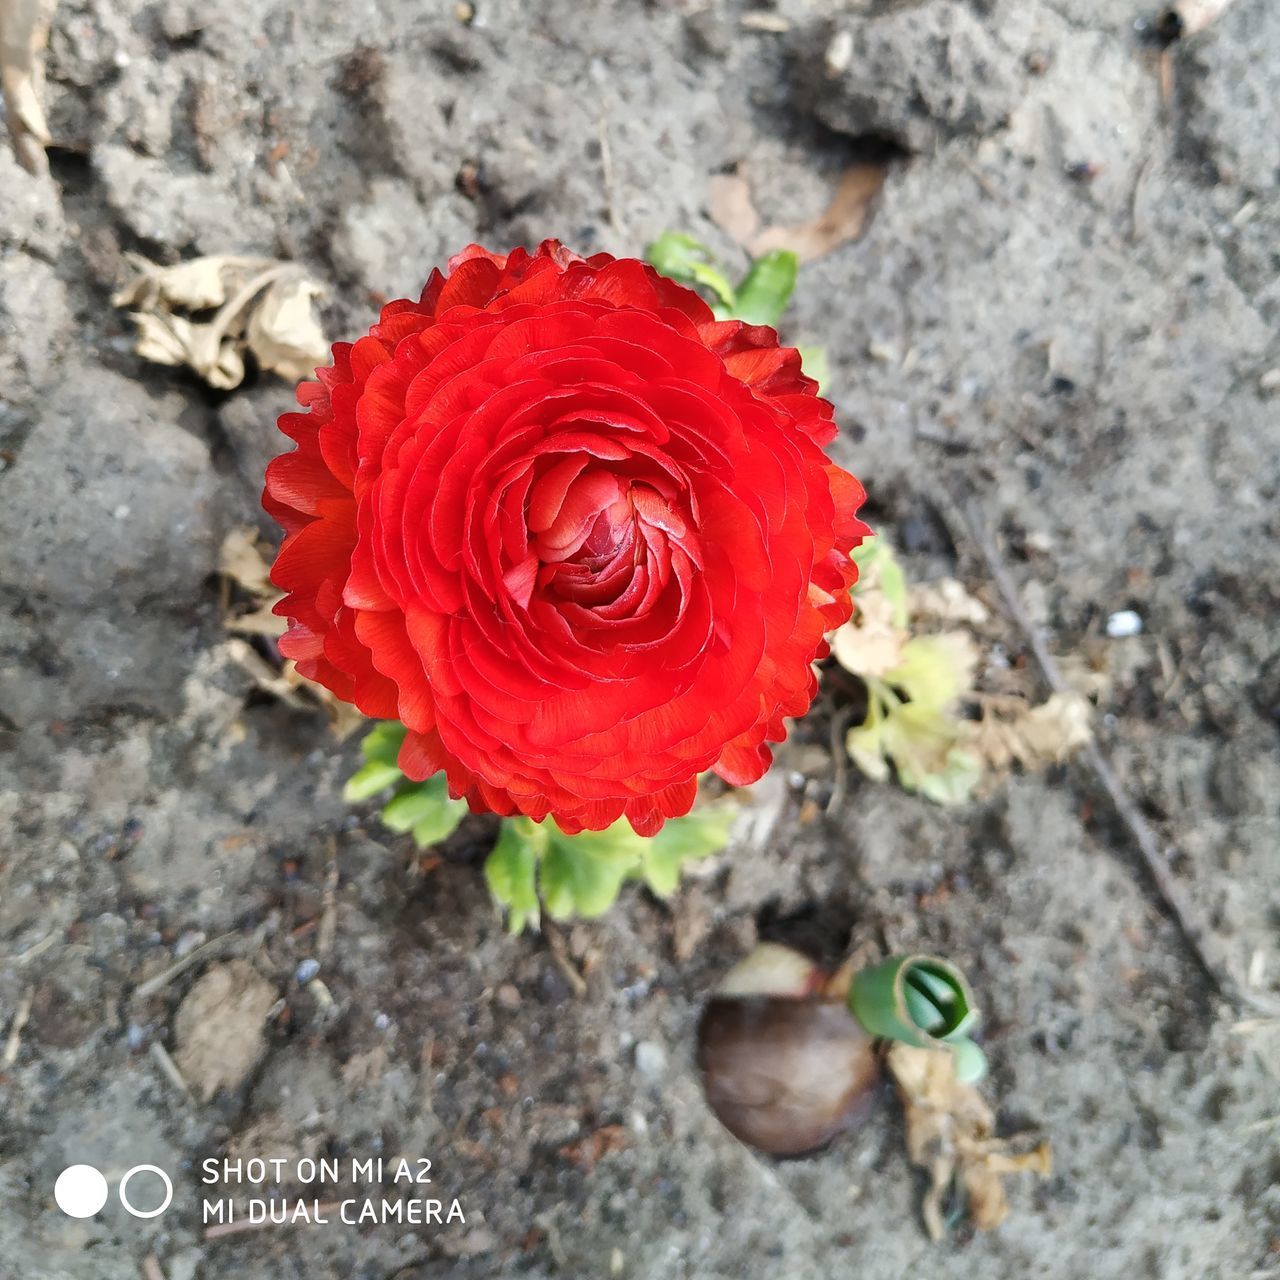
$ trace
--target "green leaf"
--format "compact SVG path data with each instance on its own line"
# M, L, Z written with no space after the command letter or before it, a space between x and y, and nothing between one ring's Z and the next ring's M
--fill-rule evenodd
M375 761L394 765L407 732L406 727L398 721L384 721L375 725L364 738L361 744L361 751L366 761Z
M939 710L943 710L970 687L977 658L977 649L966 633L955 632L913 637L903 646L900 664L882 678L901 689L912 703Z
M411 831L420 846L436 843L451 833L461 821L467 810L465 802L448 797L446 780L443 774L438 774L423 782L409 784L385 806L382 812L382 820L391 830L401 833Z
M403 780L403 774L393 762L389 764L373 759L360 768L347 782L343 791L343 799L350 804L367 800Z
M962 745L963 723L945 712L922 703L906 703L893 708L883 724L881 745L884 754L892 759L900 782L906 789L918 791L941 805L959 803L968 799L981 776L981 766L977 757Z
M790 300L796 285L798 262L795 254L787 250L773 250L754 261L748 272L736 290L736 302L732 303L734 317L748 324L776 327Z
M498 839L484 866L486 880L495 899L508 909L508 931L517 935L531 922L536 928L540 917L536 880L537 868L541 852L538 842L518 822L504 821Z
M641 853L641 875L651 890L659 896L666 897L677 888L683 863L713 854L725 846L736 814L729 806L721 804L700 809L680 818L669 819L657 835L644 842Z
M698 284L712 291L726 308L732 309L735 304L735 291L725 276L714 265L710 250L703 244L687 234L667 231L646 247L645 257L660 274L681 282Z
M586 832L569 837L556 830L550 830L541 869L542 894L548 913L557 919L577 915L589 918L602 914L616 899L625 880L641 865L643 837L637 836L624 819L601 832Z

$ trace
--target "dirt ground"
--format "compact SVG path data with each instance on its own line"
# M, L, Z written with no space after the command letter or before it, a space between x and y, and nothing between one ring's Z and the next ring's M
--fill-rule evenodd
M1240 0L1161 63L1137 24L1155 15L1145 0L787 0L762 9L705 0L477 0L472 21L449 0L417 4L60 0L47 59L52 177L31 178L0 145L0 1269L2 1280L587 1277L807 1280L815 1276L1249 1280L1280 1275L1280 1023L1223 1000L1158 902L1106 798L1081 766L1011 780L956 812L854 777L837 813L802 822L834 780L821 711L759 790L752 829L666 905L632 888L605 919L548 937L507 937L478 871L490 827L469 822L430 864L339 796L356 744L334 747L322 717L263 699L227 651L214 569L224 533L261 517L256 500L291 388L266 376L227 396L135 357L128 321L109 304L128 250L164 260L226 250L297 258L327 285L326 332L354 336L383 297L416 292L430 267L473 238L497 249L556 235L580 250L633 253L668 227L699 235L739 268L747 259L707 215L708 179L740 165L767 222L800 222L820 211L845 165L872 152L897 156L868 235L803 268L787 334L828 345L841 434L834 453L868 484L872 520L897 540L913 577L953 573L994 607L992 579L954 511L975 499L1050 647L1105 674L1098 731L1225 963L1256 997L1280 986L1280 515L1280 132L1280 5ZM851 932L951 955L980 989L1002 1128L1043 1130L1056 1150L1052 1177L1013 1184L1013 1215L997 1233L929 1243L895 1105L818 1157L779 1165L742 1148L708 1115L692 1064L694 1025L710 983L764 928L795 921L835 948ZM205 1158L430 1156L434 1195L460 1199L465 1225L269 1226L206 1238L199 1199ZM179 1092L152 1046L176 1052L178 1009L202 979L230 972L270 1011L265 1043L209 1045L193 1068L235 1081L209 1097ZM109 1175L151 1162L172 1174L174 1205L160 1217L67 1218L53 1203L55 1175L80 1161ZM1144 620L1140 636L1108 640L1105 619L1128 608ZM333 944L321 957L316 930L335 868ZM1026 639L1010 624L1003 644L1021 662Z

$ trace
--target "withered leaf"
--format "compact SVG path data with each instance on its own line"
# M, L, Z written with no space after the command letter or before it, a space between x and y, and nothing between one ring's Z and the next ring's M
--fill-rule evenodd
M830 204L815 220L794 226L768 228L753 239L750 249L756 257L778 248L791 249L803 263L819 258L845 243L859 238L870 225L875 200L884 184L887 171L882 165L858 164L844 171Z
M999 1139L993 1136L994 1118L991 1108L973 1086L956 1080L952 1053L946 1049L921 1049L894 1042L885 1062L897 1085L904 1109L908 1158L929 1172L931 1185L921 1208L929 1234L936 1241L946 1234L942 1203L954 1181L963 1188L969 1214L976 1228L989 1231L1004 1221L1010 1211L1002 1179L1009 1174L1027 1171L1046 1177L1051 1171L1051 1150L1044 1140L1029 1151L1026 1138Z
M0 0L0 77L8 124L17 158L28 172L42 176L49 171L45 149L52 141L40 99L43 82L43 56L55 0Z
M129 257L136 274L113 298L115 305L136 308L129 313L139 329L135 350L146 359L168 365L186 365L218 389L232 389L244 380L244 352L250 351L263 369L293 381L307 376L328 357L328 349L312 307L323 290L296 265L255 257L212 255L165 267L134 254ZM218 308L210 318L200 318L214 308Z

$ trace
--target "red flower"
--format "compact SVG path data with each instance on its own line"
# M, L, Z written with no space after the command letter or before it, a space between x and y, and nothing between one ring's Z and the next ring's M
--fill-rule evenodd
M636 260L580 256L551 241L501 257L472 245L431 277L419 301L392 301L366 337L334 346L334 364L297 390L306 412L285 413L278 424L299 446L268 467L264 505L288 531L271 576L287 595L276 608L292 622L280 646L301 671L372 717L402 720L408 729L399 765L414 780L444 769L450 790L477 810L554 818L566 832L603 828L624 814L642 835L690 809L702 770L741 785L761 777L787 718L806 711L817 687L810 663L827 652L823 636L850 616L851 550L867 531L855 515L864 490L821 452L835 433L830 407L772 329L716 320L703 300Z

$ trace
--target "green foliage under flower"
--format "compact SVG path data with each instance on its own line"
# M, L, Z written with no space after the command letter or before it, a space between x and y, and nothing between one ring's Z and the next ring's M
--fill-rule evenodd
M684 864L725 847L734 815L731 807L723 802L706 806L682 818L668 820L656 837L639 837L624 819L604 830L567 836L552 822L535 823L526 818L503 818L498 839L485 864L485 875L494 898L508 910L508 925L513 934L538 924L543 910L552 918L595 917L608 910L627 881L639 880L663 898L676 889ZM382 821L396 833L411 833L420 848L438 843L451 834L468 811L465 802L449 798L443 774L418 783L405 778L395 762L406 731L398 722L380 722L367 735L360 746L365 762L346 784L343 798L353 803L372 799L391 789L392 795L381 808Z
M755 260L744 277L736 286L730 283L707 247L687 234L667 231L647 247L645 256L657 271L671 279L702 287L714 296L713 308L718 319L737 319L749 324L776 327L790 300L796 284L798 265L796 254L786 250L774 250Z

